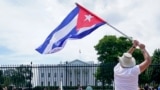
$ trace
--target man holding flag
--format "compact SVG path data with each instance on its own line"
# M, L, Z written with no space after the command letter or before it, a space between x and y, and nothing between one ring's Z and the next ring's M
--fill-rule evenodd
M151 63L151 58L147 50L146 49L144 44L140 43L136 40L133 40L133 44L131 48L120 57L119 58L119 62L114 68L114 78L115 86L115 90L138 90L138 81L139 75L147 69ZM137 65L136 66L136 61L134 57L132 57L132 54L137 47L139 47L143 55L144 59L144 61Z

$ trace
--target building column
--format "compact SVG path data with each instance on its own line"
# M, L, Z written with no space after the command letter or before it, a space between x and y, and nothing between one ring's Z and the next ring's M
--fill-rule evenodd
M80 69L80 84L82 87L83 83L83 81L82 83L83 79L82 74L82 69Z
M75 71L76 70L72 69L72 86L75 86Z
M89 67L89 71L88 80L88 84L91 85L91 71Z

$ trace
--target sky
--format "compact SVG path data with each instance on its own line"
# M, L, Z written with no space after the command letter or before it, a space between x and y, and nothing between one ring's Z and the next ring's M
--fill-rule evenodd
M41 45L49 34L55 29L70 12L72 10L76 7L75 3L78 3L107 22L119 30L135 40L139 40L140 42L145 44L148 51L151 56L156 49L160 48L160 15L160 0L0 0L0 12L1 10L0 17L0 65L17 64L30 64L31 62L34 64L58 64L62 62L71 61L78 59L88 62L88 61L92 61L96 63L98 62L97 57L96 51L94 47L99 41L101 39L106 35L115 35L118 37L123 35L107 25L103 25L87 36L85 38L77 40L68 40L64 48L60 51L56 53L50 54L41 54L34 50ZM81 51L81 53L78 52Z

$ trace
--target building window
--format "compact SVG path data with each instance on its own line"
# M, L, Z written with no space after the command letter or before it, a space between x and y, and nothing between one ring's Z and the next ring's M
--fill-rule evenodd
M56 86L56 81L54 81L54 86Z
M50 86L50 81L48 81L48 86Z
M43 80L41 83L41 86L43 86Z
M72 76L72 71L70 74L70 79Z
M56 77L56 73L54 73L54 77Z
M48 73L48 77L51 77L51 73Z
M88 83L86 80L86 85L87 87Z
M70 86L72 86L72 81L70 81Z
M44 77L44 73L41 73L41 77Z
M61 77L63 77L63 73L61 73Z

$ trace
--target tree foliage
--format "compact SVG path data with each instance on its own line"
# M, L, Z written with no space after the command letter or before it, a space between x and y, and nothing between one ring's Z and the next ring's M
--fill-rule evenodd
M4 81L3 75L3 71L1 69L0 72L0 83L1 85Z
M126 38L122 37L118 38L115 36L104 36L95 47L96 51L97 49L97 54L99 55L98 60L101 62L107 63L108 62L117 62L118 57L116 56L120 56L124 53L122 52L126 52L128 49L130 45L131 47L131 41L130 41Z
M29 65L21 65L18 67L13 68L9 68L5 70L4 71L4 72L2 76L3 76L3 83L2 84L6 86L15 85L13 86L20 87L25 87L30 84L31 84L29 81L33 75L33 74Z
M159 67L160 59L160 49L156 49L153 54L152 59L152 65L153 63L152 68L152 72L151 70L152 75L150 76L152 76L151 80L157 83L160 83L160 65Z
M29 84L32 84L30 82L31 77L33 76L33 74L31 70L31 67L29 65L22 65L19 67L16 68L16 70L17 72L16 75L15 75L16 77L15 77L15 80L17 80L17 83L16 84L17 84L17 86L22 86L23 85L23 86L28 86ZM22 82L18 82L20 79ZM19 80L17 80L17 79L19 79ZM16 78L18 78L16 79ZM24 84L25 83L25 84Z

